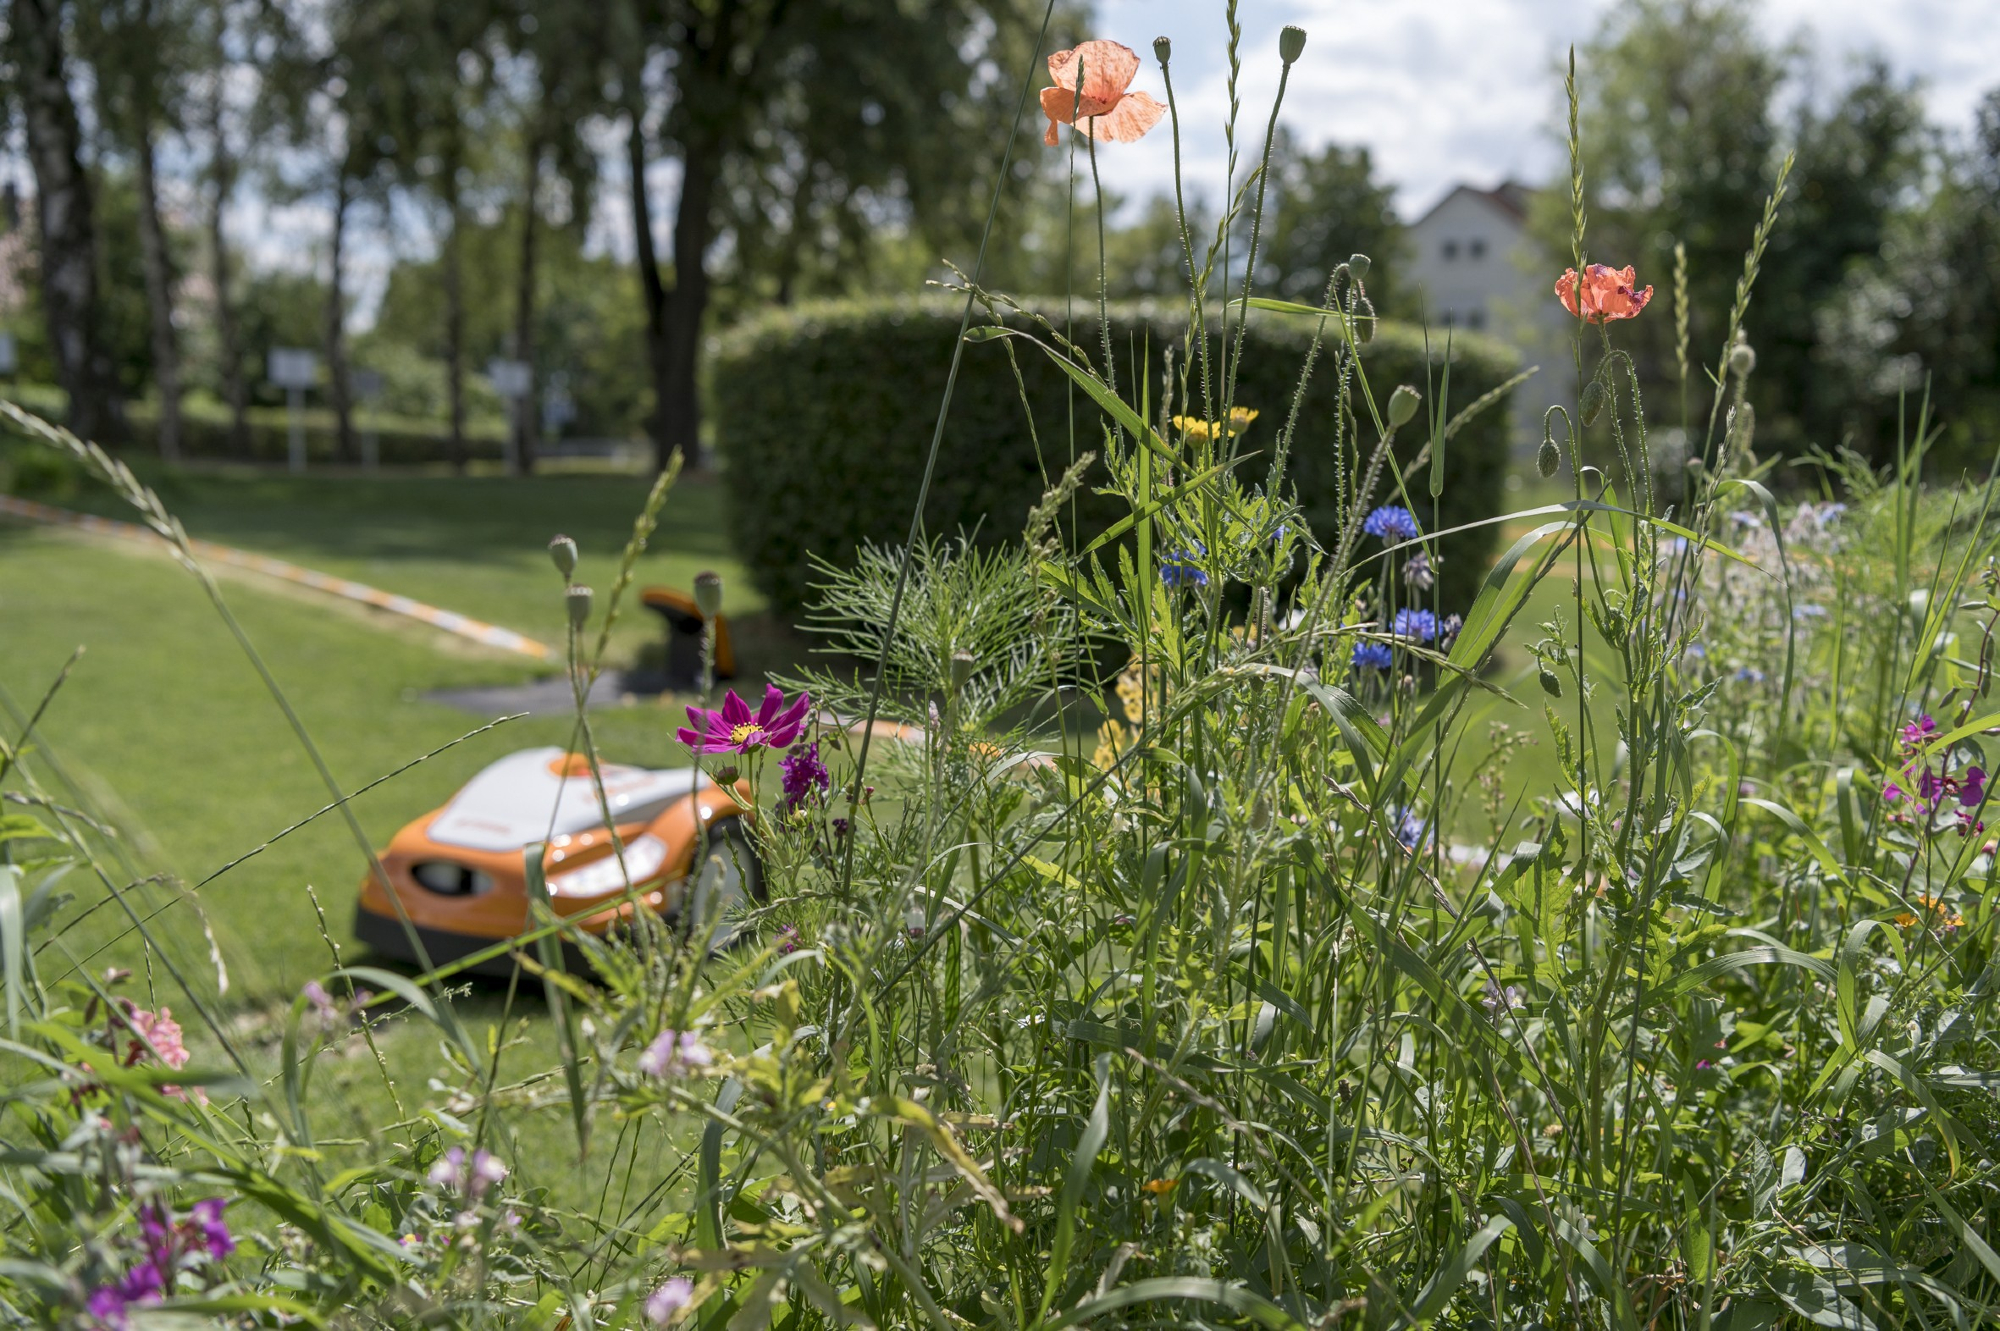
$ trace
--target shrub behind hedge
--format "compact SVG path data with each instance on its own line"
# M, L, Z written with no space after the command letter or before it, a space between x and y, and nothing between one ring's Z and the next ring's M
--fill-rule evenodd
M873 301L820 303L758 317L726 335L713 364L718 449L726 464L736 544L763 592L781 609L795 612L807 602L813 579L808 554L846 563L861 540L898 544L905 540L947 375L961 308L955 301ZM1026 343L1013 343L1039 439L1040 458L1003 345L987 341L966 349L926 514L927 530L945 536L976 527L980 541L1017 539L1028 509L1069 462L1072 409L1076 452L1101 451L1101 414L1041 352ZM1250 326L1236 401L1262 411L1245 444L1268 454L1286 415L1312 331L1305 319L1258 316ZM1452 439L1439 530L1500 513L1510 414L1502 401L1471 422ZM1337 533L1333 431L1336 382L1330 357L1323 356L1309 389L1288 474L1315 534L1330 545ZM1504 382L1517 368L1512 351L1489 338L1454 336L1451 399L1454 410ZM1422 332L1385 323L1362 355L1379 402L1396 383L1426 383ZM1446 540L1440 602L1448 609L1469 605L1499 531L1491 526ZM1178 347L1186 323L1167 308L1114 309L1114 346L1151 349L1157 375L1162 347ZM1108 499L1085 495L1077 519L1086 539L1120 514ZM1096 348L1096 311L1077 303L1077 341ZM1420 517L1429 524L1428 493L1421 475L1413 484ZM1253 458L1239 474L1255 483L1268 463ZM1422 442L1414 429L1400 452L1411 457ZM1442 367L1442 345L1433 342L1433 377Z

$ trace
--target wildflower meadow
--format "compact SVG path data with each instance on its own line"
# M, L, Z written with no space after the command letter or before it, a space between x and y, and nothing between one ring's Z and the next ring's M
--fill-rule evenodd
M250 1047L217 999L204 951L154 942L105 827L78 806L27 727L0 749L5 1034L0 1315L19 1325L82 1327L926 1328L931 1331L1178 1327L1745 1330L2000 1325L2000 1071L1993 765L2000 547L1995 478L1935 466L1942 423L1913 391L1888 465L1831 447L1786 465L1758 452L1746 317L1790 180L1778 170L1713 344L1691 340L1686 263L1595 252L1584 197L1593 151L1570 120L1571 253L1545 290L1570 321L1570 360L1511 387L1546 407L1537 467L1553 498L1495 520L1505 542L1468 601L1445 602L1439 513L1459 428L1505 396L1454 393L1445 331L1411 382L1370 381L1369 256L1335 266L1315 301L1257 290L1267 112L1231 104L1227 216L1179 222L1185 334L1169 344L1116 343L1094 293L1059 323L962 271L957 350L1054 365L1107 423L1091 436L1038 420L1049 478L1033 511L990 515L1009 540L926 530L815 567L806 627L825 652L757 697L715 680L716 581L697 587L708 632L700 703L657 721L659 750L703 770L739 832L702 834L699 862L734 869L735 896L684 890L663 910L607 801L602 906L556 910L541 840L529 845L530 929L475 956L399 969L369 956L327 915L328 967L288 1004L276 1042ZM1045 59L1019 83L1019 104L1081 168L1143 136L1181 134L1171 52L1097 39ZM547 601L578 702L569 751L602 780L587 698L647 535L675 512L668 467L613 568L556 542ZM98 446L7 405L8 419L118 492L213 600L217 648L261 657L164 500ZM1309 328L1290 402L1236 398L1251 323ZM121 917L145 944L143 966L108 971L69 942L84 911ZM1339 520L1309 528L1288 469L1307 447L1337 459ZM347 1065L376 1087L377 1122L335 1121L315 1087ZM471 967L498 959L506 970L498 1019L467 1016ZM1679 330L1671 363L1641 359L1620 339L1647 320ZM308 763L319 753L275 672L261 673ZM1070 519L1086 489L1120 515L1086 540ZM415 1029L425 1066L393 1069L380 1044ZM349 877L383 874L379 853L355 822ZM1293 78L1308 38L1290 27L1268 59ZM1309 382L1339 386L1332 419L1305 418ZM321 820L353 818L331 774Z

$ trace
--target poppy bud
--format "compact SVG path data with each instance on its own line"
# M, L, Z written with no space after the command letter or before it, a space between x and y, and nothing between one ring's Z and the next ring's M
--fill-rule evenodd
M1356 253L1351 255L1346 265L1353 277L1357 280L1365 279L1372 262L1366 254Z
M1538 669L1538 681L1543 691L1550 696L1558 699L1562 697L1562 687L1559 676L1545 664Z
M1584 389L1579 403L1581 423L1586 427L1593 425L1601 413L1608 397L1600 380L1592 380Z
M578 560L578 549L573 539L565 535L557 535L549 542L548 551L555 566L567 582L575 570Z
M1280 57L1286 65L1294 64L1300 57L1304 48L1307 34L1303 29L1295 25L1287 25L1281 30L1280 41Z
M1153 47L1157 59L1162 66L1166 66L1169 62L1171 57L1172 45L1169 38L1163 35L1154 40Z
M593 594L590 587L577 585L568 587L565 593L565 602L569 621L572 627L581 630L588 621L592 608Z
M1559 450L1552 437L1546 434L1537 453L1536 465L1538 474L1544 479L1554 478L1560 468L1561 458Z
M972 653L961 651L953 653L950 659L950 682L954 693L962 690L971 677L976 664L976 658Z
M1399 385L1391 395L1387 407L1387 419L1393 429L1408 423L1416 414L1420 398L1416 390L1407 385Z
M719 574L712 571L703 571L694 576L693 593L698 612L705 621L712 621L720 615L722 604L722 582Z
M1746 377L1755 369L1757 361L1756 353L1739 330L1737 339L1730 351L1728 361L1729 370L1740 379Z

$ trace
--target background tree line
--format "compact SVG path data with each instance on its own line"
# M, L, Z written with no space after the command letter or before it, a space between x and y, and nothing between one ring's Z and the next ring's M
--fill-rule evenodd
M0 254L0 316L22 342L24 374L61 384L80 432L120 439L126 399L152 398L160 451L179 451L181 400L193 392L229 411L240 444L250 406L276 400L261 371L272 345L318 347L342 455L354 457L356 369L382 377L381 407L434 420L461 461L469 420L500 410L481 373L489 358L514 357L567 382L587 434L633 434L700 455L701 350L706 332L758 306L865 290L910 290L972 252L1043 6L1030 0L612 0L598 7L516 0L7 0L3 91L10 144L33 184ZM1834 73L1757 35L1747 0L1646 0L1618 8L1583 53L1594 256L1633 262L1665 292L1677 241L1687 250L1697 338L1724 311L1776 159L1796 151L1793 189L1750 320L1760 356L1760 448L1879 442L1901 391L1928 384L1954 429L1991 434L2000 406L2000 93L1988 100L1974 137L1955 140L1925 122L1915 89L1877 61ZM1384 313L1421 315L1423 272L1405 261L1391 193L1364 148L1307 146L1287 130L1277 141L1258 281L1269 291L1312 300L1331 265L1356 250L1376 257L1371 292ZM1025 138L988 269L995 285L1038 294L1096 294L1096 200L1064 152L1038 152ZM1183 258L1171 201L1112 198L1106 244L1114 298L1171 292ZM324 222L315 254L252 261L236 219L246 199L263 211L312 209ZM357 252L395 256L373 327L351 335ZM1535 224L1556 269L1568 250L1567 199L1543 192ZM1671 318L1639 329L1648 379L1671 382ZM1052 48L1086 35L1086 3L1059 6ZM521 456L533 465L536 412L513 423ZM1197 226L1213 227L1216 199L1196 196Z

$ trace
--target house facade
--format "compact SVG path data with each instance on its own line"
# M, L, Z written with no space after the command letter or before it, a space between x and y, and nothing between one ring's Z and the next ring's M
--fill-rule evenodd
M1424 314L1433 329L1452 328L1486 334L1514 346L1526 366L1541 366L1541 372L1515 391L1513 410L1516 455L1531 456L1541 440L1541 411L1549 402L1568 399L1558 386L1569 380L1568 322L1553 293L1554 273L1527 231L1527 210L1532 191L1519 183L1505 182L1489 191L1460 183L1410 227L1405 255Z

